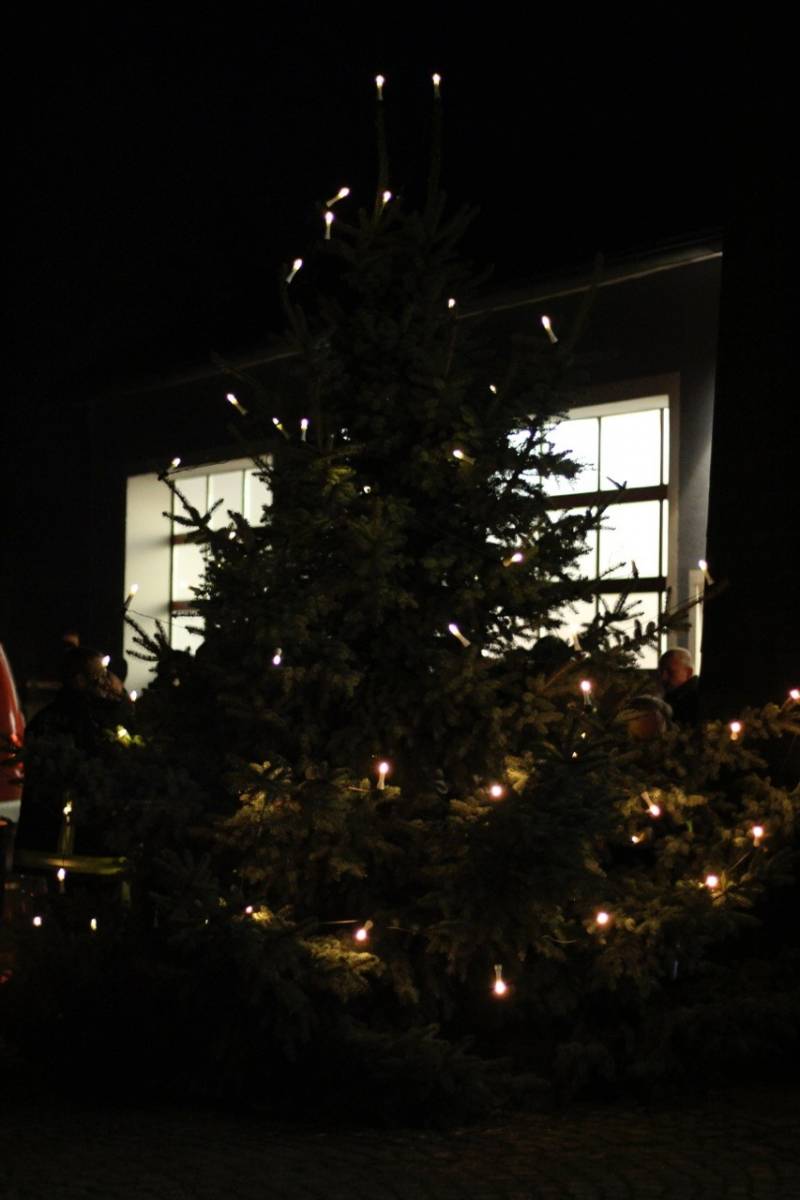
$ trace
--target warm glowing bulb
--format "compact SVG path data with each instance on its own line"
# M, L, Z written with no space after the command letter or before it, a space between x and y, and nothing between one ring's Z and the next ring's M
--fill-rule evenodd
M135 689L130 692L129 696L131 701L135 702L138 698L138 691Z
M375 77L375 81L377 92L377 97L381 102L383 99L383 88L386 81L383 75L380 74Z
M558 338L553 330L550 316L544 315L541 318L541 323L546 333L551 344L555 344L558 342Z
M111 661L111 655L103 655L101 661L103 666L106 670L109 666Z
M244 910L246 915L253 915L254 911L253 905L247 905Z
M463 635L456 623L452 622L448 624L448 630L464 647L468 647L471 644L468 638Z
M306 416L300 419L301 441L306 442L307 438L307 433L309 426L309 420Z
M592 685L591 681L585 679L580 682L580 689L584 695L590 694L592 690Z
M181 464L181 459L178 455L171 460L170 467L172 469L177 469Z
M391 768L389 761L380 761L377 766L378 776L378 789L383 790L385 786L385 779Z
M331 240L331 228L335 218L333 212L327 210L324 214L324 222L326 227L325 232L325 240Z
M510 561L513 563L521 563L524 559L524 555L518 551L511 555Z
M494 968L495 978L492 989L495 996L503 996L507 994L508 986L504 980L502 974L502 964L495 964Z
M719 878L716 874L710 873L705 878L704 883L707 888L712 889L716 888L719 884Z
M91 931L96 932L98 928L98 923L96 918L92 917L89 922Z
M242 417L248 412L233 393L226 393L226 399Z
M326 206L331 207L339 201L347 197L350 193L350 188L345 186L340 188L338 192L332 197L326 201Z
M451 297L448 300L447 305L449 309L455 308L457 303L455 299Z
M392 195L391 191L387 189L383 191L381 198L382 202L384 206L392 199Z
M63 882L66 878L66 869L62 867L57 870L57 878L59 882Z
M432 79L434 90L434 95L436 99L440 98L440 87L442 78L439 73L435 73L432 75Z
M129 588L128 595L132 597L138 593L139 587L138 583L132 583Z
M754 825L751 829L751 834L755 842L760 841L764 837L765 831L764 827L760 825Z
M698 560L698 567L703 574L704 580L707 585L711 586L714 582L709 570L707 561L702 558Z
M489 389L492 394L497 395L498 390L495 384L489 384Z
M271 660L273 665L277 666L281 665L282 661L282 648L277 648Z
M641 836L639 835L632 835L631 838L631 842L634 844L638 844L641 840Z
M293 261L291 270L286 277L286 283L290 284L303 265L303 259L298 257Z
M372 920L367 920L363 925L356 929L353 936L356 941L363 943L368 940L370 931L373 926Z
M659 805L655 803L650 803L647 810L649 814L653 817L659 817L661 814L661 809Z
M789 697L795 702L800 702L800 689L794 688L789 691Z
M71 800L67 800L62 809L63 815L68 817L72 815L73 809L73 805Z
M43 923L43 918L39 915L35 915L32 920L33 927L41 927Z
M736 720L729 723L729 728L732 740L736 740L743 730L743 726L742 722Z
M459 460L463 460L465 457L464 451L459 448L453 449L453 457Z
M601 910L596 913L595 919L598 926L604 927L608 925L610 921L610 915L607 911Z
M494 783L489 787L489 792L492 797L496 799L502 798L505 793L505 789L500 783Z

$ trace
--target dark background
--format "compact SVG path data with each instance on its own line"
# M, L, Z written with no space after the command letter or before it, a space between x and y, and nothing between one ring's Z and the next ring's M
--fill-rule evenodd
M32 9L9 30L11 101L7 225L11 270L3 474L7 495L0 635L22 675L34 669L33 645L49 647L66 624L78 624L87 642L113 639L120 617L108 604L123 588L121 535L110 514L119 510L130 431L144 416L124 393L125 383L264 344L281 326L276 287L281 267L322 235L318 204L346 182L355 194L346 204L370 203L374 192L374 75L384 73L392 191L412 197L425 176L434 69L443 75L446 189L455 202L472 202L481 209L464 249L479 265L494 264L493 288L513 287L584 264L599 250L611 256L735 224L737 211L757 226L772 204L771 182L764 183L754 210L750 199L765 149L783 138L789 34L755 17L721 18L665 5L603 9L448 5L327 5L302 2L249 15L240 6L106 7L90 4L68 14ZM109 585L96 588L99 554Z

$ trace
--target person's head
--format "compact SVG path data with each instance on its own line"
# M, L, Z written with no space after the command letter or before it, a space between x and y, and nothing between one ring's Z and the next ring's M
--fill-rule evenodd
M688 681L694 674L693 661L687 649L683 648L675 648L669 650L659 658L658 669L659 679L666 692L673 691Z
M629 736L634 740L650 740L663 734L670 726L672 714L670 707L657 696L638 696L629 702L621 715L626 722Z
M65 690L100 695L104 694L107 683L107 671L101 652L85 646L78 646L65 650L61 666L61 681Z

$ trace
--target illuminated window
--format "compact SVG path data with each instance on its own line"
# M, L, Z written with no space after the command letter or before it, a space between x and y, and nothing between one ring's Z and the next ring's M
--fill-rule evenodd
M605 513L587 538L585 549L573 568L574 575L596 580L599 598L591 603L569 606L557 615L562 621L560 635L569 638L594 616L597 604L612 606L623 592L635 614L628 623L630 633L637 616L643 627L658 620L665 607L668 570L669 482L669 396L657 395L571 410L548 438L554 449L579 463L580 469L574 480L549 479L546 485L552 519L557 522L562 515L581 513L597 505L605 505ZM640 653L639 666L653 668L663 647L647 647Z

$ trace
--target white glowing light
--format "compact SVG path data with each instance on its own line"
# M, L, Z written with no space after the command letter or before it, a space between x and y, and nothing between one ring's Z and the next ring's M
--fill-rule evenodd
M661 814L661 809L659 805L655 803L650 803L647 810L650 815L655 818L659 817Z
M465 637L460 630L457 624L452 622L448 624L448 630L464 647L468 647L471 644L468 638Z
M589 695L592 690L592 684L590 680L585 679L580 682L580 688L581 692L585 695Z
M508 990L508 986L503 978L502 971L502 964L494 964L495 979L492 987L493 993L497 996L503 996L507 994Z
M64 816L70 817L73 811L73 805L71 800L67 800L63 807L62 811Z
M800 689L794 688L789 691L789 698L796 702L800 702Z
M633 834L630 839L633 844L638 844L642 840L640 835Z
M439 100L440 97L440 87L442 78L439 73L435 73L432 75L432 79L434 90L434 97Z
M385 206L392 199L392 195L391 191L387 189L383 191L381 198L382 206Z
M498 391L498 390L495 384L489 384L489 389L492 394L497 395Z
M595 916L595 920L598 926L603 927L607 926L610 922L611 918L609 912L600 909Z
M714 581L709 570L707 561L704 559L698 559L698 568L702 571L705 583L709 586L713 585Z
M177 469L181 464L181 459L178 455L171 460L170 467L172 469Z
M729 727L732 740L737 740L743 729L743 723L737 720L730 722Z
M303 265L303 259L298 257L293 261L291 270L286 277L286 283L291 285L291 283Z
M288 436L284 427L279 417L273 417L272 422L276 429L280 432L285 436Z
M493 783L489 789L489 793L495 800L503 797L505 793L505 789L500 783Z
M715 889L719 884L719 878L715 873L710 873L705 877L704 884L708 889Z
M282 648L277 648L272 658L272 663L275 667L281 665L282 659Z
M383 88L386 81L384 75L379 74L375 77L375 81L377 92L377 97L379 101L383 101Z
M248 412L233 393L226 393L226 399L241 416L245 416Z
M66 878L66 869L62 867L57 870L57 878L59 882L63 882Z
M246 915L253 915L254 911L253 905L247 905L244 910Z
M520 551L516 551L511 555L503 560L503 565L507 567L513 564L518 564L524 561L524 554Z
M135 689L130 692L130 700L134 702L138 699L138 691Z
M456 299L452 297L448 299L447 304L448 308L452 310L456 307L457 302Z
M43 918L39 915L35 915L32 920L33 927L41 927L43 923Z
M364 943L368 940L370 931L373 926L373 922L368 920L354 932L354 939L360 943Z
M326 201L326 207L330 208L339 201L350 195L350 188L345 186L340 188L336 194Z
M550 316L544 315L541 318L541 323L546 333L551 344L555 344L558 342L558 338L553 330Z
M377 769L378 775L378 790L384 790L385 786L385 780L391 768L391 764L385 760L378 763Z
M92 917L89 923L91 932L97 932L98 927L98 923L96 917Z
M324 213L325 233L324 240L331 240L331 228L335 218L333 212L328 210Z
M103 666L106 670L108 668L111 661L111 655L103 655L101 661Z
M458 460L464 460L465 456L464 451L459 448L455 448L452 453L454 458Z
M134 596L138 593L139 587L138 583L132 583L129 588L128 592L128 596L132 598Z
M755 843L757 843L764 837L765 831L764 827L760 825L754 825L750 831Z
M301 441L306 442L307 438L307 433L309 426L309 418L303 417L300 422L301 437Z

